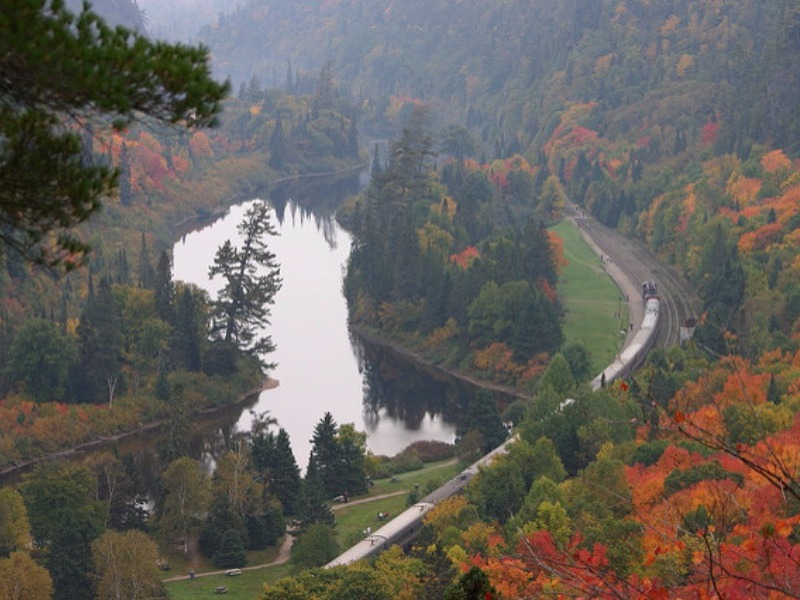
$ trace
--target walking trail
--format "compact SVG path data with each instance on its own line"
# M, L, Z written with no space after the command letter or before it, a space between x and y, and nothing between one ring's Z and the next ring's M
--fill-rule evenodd
M290 558L292 545L295 538L291 534L287 533L279 549L277 557L273 560L267 563L244 567L239 570L244 571L248 571L262 569L281 565L286 563ZM408 494L408 490L399 490L394 492L368 497L362 498L344 503L337 504L331 507L334 512L350 506L368 503L404 494ZM194 575L195 578L206 577L216 575L223 575L229 570L218 570L198 573ZM190 574L170 577L162 580L165 583L191 579Z

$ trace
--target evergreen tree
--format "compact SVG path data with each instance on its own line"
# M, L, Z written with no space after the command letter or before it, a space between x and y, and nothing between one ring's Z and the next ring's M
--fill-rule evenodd
M272 134L269 141L269 147L270 155L268 164L275 169L281 169L285 163L287 151L287 141L283 129L282 120L278 114Z
M302 482L299 469L291 448L289 436L285 429L281 428L276 436L271 432L262 431L252 437L251 444L251 452L253 463L258 471L264 473L268 486L269 491L278 498L286 514L296 514L298 501Z
M201 314L201 301L193 292L191 286L186 286L179 292L175 313L175 323L172 340L172 355L176 367L192 371L199 371L202 366L202 349L205 336L204 326L205 320Z
M399 300L413 300L419 297L420 291L420 284L421 258L417 230L410 211L398 226L391 231L392 239L391 243L393 256L403 258L397 262L394 272L394 289L393 298Z
M771 373L768 387L767 392L767 400L774 404L779 404L781 395L777 383L775 379L774 373Z
M142 231L139 258L139 267L138 271L140 288L148 289L152 289L154 282L154 273L149 253L146 236Z
M379 147L376 141L374 148L373 158L372 162L371 173L372 178L376 178L382 174L383 170L380 159Z
M312 452L310 457L306 474L301 487L297 510L297 517L300 522L300 526L303 531L315 522L335 526L335 518L326 500L326 493Z
M215 324L211 333L227 343L236 343L241 350L253 354L263 361L263 355L275 350L270 335L259 335L269 324L270 306L274 301L274 297L281 286L280 271L274 255L268 250L265 237L277 234L270 222L268 205L263 202L256 202L246 211L244 219L237 228L242 238L242 249L237 249L228 241L219 248L209 272L210 279L220 275L224 283L213 306ZM258 269L266 270L266 274L258 275ZM268 369L274 365L264 364Z
M173 307L174 295L174 287L172 279L172 262L168 253L165 249L160 255L155 275L154 286L155 284L155 311L159 318L170 324L174 322L174 311Z
M463 422L459 429L461 437L471 430L477 430L481 435L482 441L481 448L484 455L501 444L507 438L507 432L498 414L490 392L481 389L467 407L467 412Z
M104 529L105 511L102 504L97 498L97 483L95 477L88 469L69 463L38 468L24 477L20 490L25 502L34 542L44 551L45 563L53 578L55 597L78 600L93 597L92 582L90 578L91 568L90 544Z
M430 132L431 120L429 108L422 106L415 106L401 134L400 139L391 145L389 164L383 176L379 181L381 201L400 209L406 208L413 202L433 198L433 183L431 177L432 160L436 155L433 149L433 139Z
M115 263L116 271L116 282L123 285L128 285L130 281L130 268L128 263L126 250L123 248L118 251Z
M339 458L337 479L342 493L349 495L358 495L366 493L368 489L365 466L366 454L366 433L356 431L355 426L351 423L342 425L339 429L337 436L337 442Z
M222 536L219 547L213 556L214 565L219 568L224 569L241 567L245 566L247 562L244 543L239 532L235 530L228 530Z
M286 525L281 508L280 504L277 500L273 499L268 501L264 512L259 515L252 515L248 516L246 525L248 533L248 550L254 550L263 549L270 546L274 546L285 531Z
M316 424L311 441L312 445L311 457L309 461L309 470L313 459L315 470L321 481L323 490L328 498L344 493L339 477L340 452L337 437L338 427L330 412L326 412L322 419Z
M212 81L208 67L208 54L205 48L154 42L122 27L111 28L87 7L74 17L61 2L39 1L4 4L2 34L0 38L0 137L0 221L9 226L0 230L4 251L13 248L26 257L45 264L61 264L69 268L78 265L88 248L70 228L89 219L117 184L117 171L109 167L81 160L80 126L87 122L121 129L142 115L171 123L211 125L229 86Z
M492 586L486 573L474 565L469 571L461 575L456 582L451 585L446 591L445 596L445 600L487 600L499 597L498 596L496 589Z
M312 108L315 118L321 110L332 110L336 108L338 101L338 92L333 77L333 63L329 59L324 65L320 72L318 81L314 96L312 100Z
M91 543L103 530L95 523L78 519L72 515L68 515L65 521L65 526L57 531L49 547L49 553L45 565L53 578L54 590L54 597L60 600L83 600L94 596L92 575Z
M591 370L591 357L588 349L584 343L580 341L573 341L564 345L561 351L568 363L574 379L576 382L587 381L593 374Z
M189 457L189 435L190 421L185 399L179 396L169 400L169 426L167 438L166 438L161 457L164 464L169 464L181 457Z
M493 192L491 184L485 174L479 171L473 171L468 173L462 185L457 192L457 202L456 223L465 229L470 243L477 243L485 234L485 227L480 218L481 207L491 199Z
M535 284L539 279L543 279L554 288L558 278L548 231L543 221L536 222L529 219L523 230L523 264L530 270L525 279Z
M91 291L83 310L77 329L79 345L80 368L79 401L99 403L108 402L112 406L114 395L121 390L122 378L122 351L123 347L122 322L119 309L111 291L111 285L107 278L102 278L96 294Z
M562 397L564 397L572 390L576 383L569 363L562 353L558 353L553 356L539 382L539 389L550 388Z
M253 74L248 84L245 100L252 103L260 101L261 96L261 84L257 76Z

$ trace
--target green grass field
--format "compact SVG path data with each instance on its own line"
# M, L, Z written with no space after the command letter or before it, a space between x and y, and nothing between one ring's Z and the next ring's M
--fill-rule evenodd
M439 479L443 482L453 477L464 467L448 460L429 464L419 470L398 475L395 482L389 478L377 480L366 496L355 497L350 500L358 500L403 491L400 495L361 504L341 505L336 511L338 539L343 550L347 547L346 541L360 538L364 529L368 526L374 531L384 523L377 518L377 512L388 512L395 515L405 509L407 492L418 482L423 488L429 479ZM197 598L226 598L232 600L252 600L259 597L264 582L276 581L291 574L293 568L291 561L284 565L242 572L239 576L217 575L166 583L169 598L173 600L187 600ZM269 562L277 555L277 548L272 548L258 553L248 553L248 564L257 564ZM197 572L216 570L212 565L204 563L197 568ZM219 595L214 592L218 586L225 586L229 589L225 595ZM187 570L180 568L173 568L173 574L179 574ZM173 556L172 564L179 564L178 556Z
M576 227L570 222L563 221L552 228L564 241L564 254L569 264L563 269L559 282L559 294L566 307L566 317L564 325L565 338L567 342L576 340L585 343L591 354L594 373L598 373L616 354L624 338L623 332L629 321L627 308L616 285L605 272L598 257L582 239ZM622 315L614 317L619 310Z
M287 564L279 566L244 572L238 576L217 575L168 583L166 586L169 597L174 600L188 600L198 598L221 598L241 600L253 600L260 597L264 581L275 581L286 576L291 573L291 566ZM216 594L215 591L218 586L225 586L229 589L225 595Z

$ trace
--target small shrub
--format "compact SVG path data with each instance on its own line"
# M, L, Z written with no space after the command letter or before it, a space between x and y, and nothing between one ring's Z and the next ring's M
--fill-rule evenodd
M424 466L416 452L412 451L410 452L403 452L387 463L387 468L390 474L398 474L420 469Z
M413 443L406 448L402 453L414 452L423 463L435 462L455 457L455 445L439 441L428 440L426 441L418 441Z

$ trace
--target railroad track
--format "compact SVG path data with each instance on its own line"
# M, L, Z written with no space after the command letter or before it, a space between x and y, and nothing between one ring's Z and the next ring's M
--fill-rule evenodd
M687 318L697 318L697 308L700 304L691 287L669 266L664 264L638 240L631 239L582 215L578 209L574 209L576 222L594 241L607 260L610 258L632 281L639 282L652 280L658 284L661 301L661 323L658 334L657 343L660 347L667 348L680 342L680 330Z

